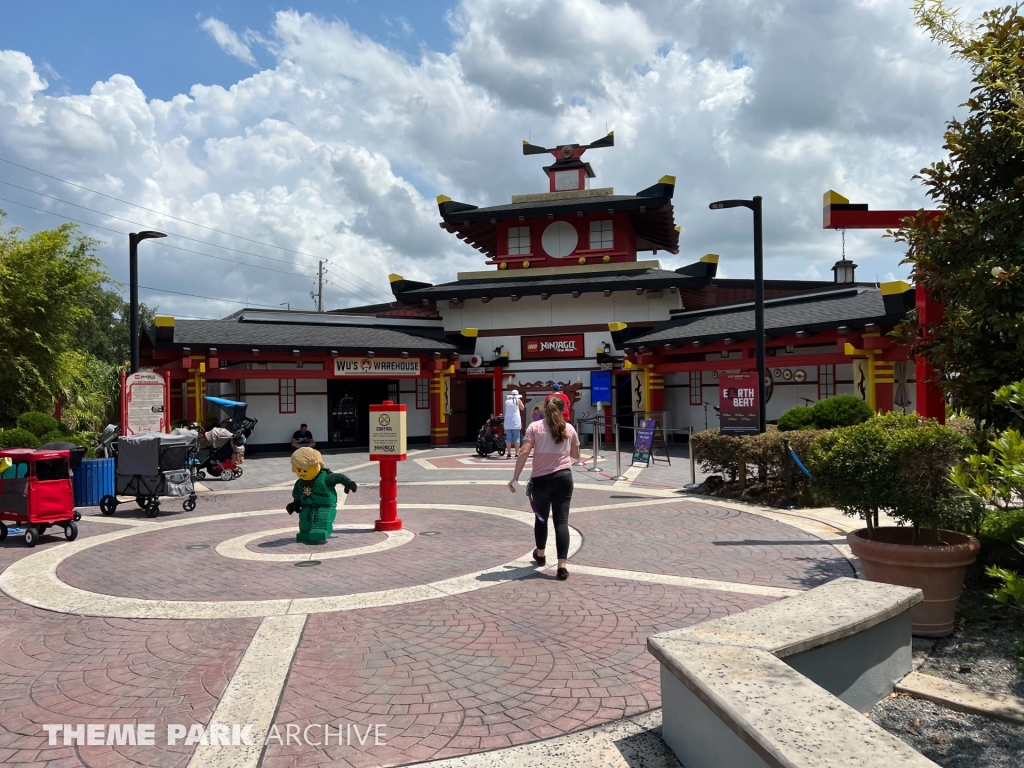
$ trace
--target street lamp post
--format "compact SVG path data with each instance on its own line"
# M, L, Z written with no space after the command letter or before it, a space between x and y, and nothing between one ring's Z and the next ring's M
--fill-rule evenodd
M758 377L759 434L766 432L765 367L764 289L763 260L762 196L756 196L749 200L725 200L711 203L709 208L715 210L729 208L744 207L753 211L755 295L755 361Z
M135 233L129 233L130 289L130 343L131 347L130 372L135 373L139 368L139 337L140 333L139 324L138 275L138 243L146 239L166 237L166 234L154 231L143 231Z

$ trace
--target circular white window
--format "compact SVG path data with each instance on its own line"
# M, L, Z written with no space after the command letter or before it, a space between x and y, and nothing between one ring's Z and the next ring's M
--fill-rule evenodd
M544 231L542 237L542 247L549 256L560 259L571 255L577 247L578 241L578 234L575 228L567 222L560 221L550 224Z

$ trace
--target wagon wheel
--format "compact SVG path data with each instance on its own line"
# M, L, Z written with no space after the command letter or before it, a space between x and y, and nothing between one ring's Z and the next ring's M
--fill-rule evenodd
M34 547L39 538L39 534L35 526L27 525L25 530L24 537L26 546L30 547Z
M82 516L80 511L76 509L75 509L73 513L73 520L77 522L78 521L80 521Z
M234 477L237 478L241 477L243 473L243 468L239 467L233 470Z
M64 534L67 541L73 541L77 538L78 532L77 524L73 521L69 521L64 527Z
M135 500L139 508L145 509L149 502L149 497L143 496L137 496Z
M0 521L0 541L5 540L8 534L8 530L6 526L3 521Z
M154 518L158 516L160 508L158 500L154 498L145 508L145 512L147 517Z
M206 478L206 474L204 471L200 470L197 474L199 480L205 480Z
M193 496L183 502L183 510L186 512L190 512L195 510L196 506L196 498Z
M223 481L230 481L235 479L235 475L233 471L227 469L223 469L220 475L220 479Z
M102 514L108 516L113 515L118 505L118 502L116 497L112 495L106 495L101 498L99 506Z

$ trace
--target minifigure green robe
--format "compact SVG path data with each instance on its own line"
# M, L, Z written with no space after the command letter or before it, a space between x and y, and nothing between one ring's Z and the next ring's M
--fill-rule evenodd
M344 485L346 492L355 490L355 484L344 474L331 472L324 467L312 481L298 479L293 488L294 509L290 511L299 511L299 530L296 541L308 543L326 543L332 534L338 498L335 488L338 484Z

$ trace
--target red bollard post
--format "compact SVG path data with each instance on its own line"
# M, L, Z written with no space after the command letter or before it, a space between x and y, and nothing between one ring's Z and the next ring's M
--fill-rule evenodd
M375 531L394 531L402 529L402 520L398 518L397 489L397 459L382 459L379 461L380 467L380 497L379 518L375 523Z
M402 521L398 516L397 491L397 462L406 459L406 406L387 401L379 405L370 405L370 460L380 462L380 496L379 519L375 521L375 531L394 531L402 529Z

